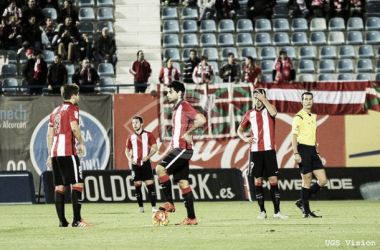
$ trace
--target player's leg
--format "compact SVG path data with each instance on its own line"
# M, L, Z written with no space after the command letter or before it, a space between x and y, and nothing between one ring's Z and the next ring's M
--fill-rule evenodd
M172 184L169 176L165 167L161 165L158 165L156 168L156 172L158 176L160 184L164 192L166 202L164 206L162 207L166 210L168 210L164 207L166 204L167 203L171 203L167 205L169 206L170 204L174 206L172 194Z
M52 160L53 177L55 188L55 192L54 197L56 210L59 220L59 226L61 227L65 227L69 226L69 222L68 224L66 217L65 219L65 193L66 189L64 185L63 176L62 176L57 157L53 157Z
M255 185L255 189L256 199L260 208L260 213L258 217L256 218L260 219L264 219L268 217L267 216L264 204L263 180L263 161L262 152L250 152L250 175L252 176L254 185Z
M259 214L258 219L263 219L267 218L266 212L264 204L264 198L263 185L263 181L262 177L254 177L255 189L256 199L260 208L260 216Z
M178 183L180 188L182 192L182 195L184 199L184 204L186 208L187 212L187 216L182 222L175 224L178 225L196 225L198 224L197 219L195 215L194 204L194 199L191 186L190 187L189 183L187 179L180 179Z
M156 193L155 189L154 182L153 180L148 180L144 182L146 186L147 187L150 198L152 208L152 212L156 212L157 211L156 204Z
M141 167L132 164L132 175L134 183L135 189L135 195L139 208L136 212L137 213L144 213L144 210L142 196L142 179L143 175L142 170L142 165Z

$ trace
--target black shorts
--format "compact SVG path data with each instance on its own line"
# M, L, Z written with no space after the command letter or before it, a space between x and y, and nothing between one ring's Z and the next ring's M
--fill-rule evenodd
M151 167L151 162L149 161L145 162L144 162L142 166L140 166L132 164L132 176L134 181L141 181L152 180L154 179L153 174Z
M256 178L264 177L278 176L278 167L276 155L276 151L274 150L266 150L268 151L264 151L250 152L249 173L251 175L255 177Z
M300 144L297 145L298 152L301 157L301 163L298 164L300 173L303 174L309 173L315 171L313 170L323 169L324 167L320 158L318 154L317 153L315 146L311 146Z
M78 156L77 156L71 155L73 156L68 156L52 157L52 162L53 174L54 184L55 186L62 185L67 186L71 184L79 183L83 183L83 175L82 170Z
M189 174L189 162L193 154L193 150L182 149L180 148L175 148L161 161L160 165L164 167L169 175L173 175L173 180L177 182L180 180L188 180Z

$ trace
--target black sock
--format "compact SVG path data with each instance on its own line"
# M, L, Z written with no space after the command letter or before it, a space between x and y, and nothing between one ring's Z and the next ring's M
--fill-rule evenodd
M173 203L172 192L172 184L170 179L168 175L164 175L166 176L159 177L160 182L161 186L164 191L165 196L166 200L166 202L171 202L169 203L175 204Z
M142 192L141 190L142 186L140 185L135 185L135 196L137 200L139 207L143 207Z
M321 188L318 183L314 183L310 188L310 195L309 199L310 199L312 195L316 194Z
M147 188L150 196L151 206L154 207L156 206L156 194L154 184L150 184L152 185L147 185Z
M280 195L278 186L277 181L276 183L272 183L270 184L271 186L270 192L272 201L274 206L274 213L277 214L280 210Z
M74 218L74 221L81 221L81 208L82 202L81 198L82 194L82 188L78 187L73 187L72 190L72 202Z
M195 214L194 207L193 195L191 187L189 187L187 188L182 190L182 194L184 198L184 204L187 210L187 217L191 219L192 219L196 218Z
M65 217L65 210L64 197L64 193L65 192L56 190L55 193L54 197L55 201L56 211L59 219L62 224L65 225L67 224L67 221Z
M310 189L309 189L302 187L301 194L301 196L304 208L305 213L308 214L310 213L309 201L310 193Z
M256 198L261 211L262 212L266 212L264 205L264 196L262 184L258 185L255 185Z

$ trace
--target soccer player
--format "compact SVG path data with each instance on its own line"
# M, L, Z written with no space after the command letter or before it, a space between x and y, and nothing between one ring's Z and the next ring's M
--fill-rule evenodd
M144 211L141 187L142 189L142 181L144 181L147 188L149 192L152 208L152 212L156 212L156 194L154 186L154 179L152 171L151 166L150 158L157 152L157 147L156 140L153 134L143 129L143 121L142 117L138 116L134 116L132 119L132 125L135 132L129 135L126 143L126 147L125 154L128 160L132 165L132 175L134 179L134 183L136 190L136 197L139 207L136 213L144 213Z
M184 100L185 88L184 84L178 81L173 81L168 86L168 91L167 95L169 102L174 104L172 122L172 135L171 146L172 150L157 167L156 170L161 185L165 193L166 203L158 209L170 212L175 212L175 207L173 202L171 181L168 175L173 175L173 180L178 183L185 201L184 202L187 212L187 217L181 222L175 225L197 225L198 223L195 215L192 189L188 182L189 172L189 162L193 154L192 132L201 127L206 123L206 118L193 107L188 102Z
M293 120L292 129L293 138L292 140L294 159L298 164L300 173L302 178L302 182L301 199L297 200L295 204L303 213L303 218L320 218L323 216L318 216L311 212L309 204L309 199L321 189L327 182L326 174L318 151L316 137L317 124L316 121L316 116L311 114L311 109L313 105L313 94L310 92L304 92L301 97L302 101L303 109L296 114ZM312 176L313 174L317 177L317 182L311 185Z
M79 98L79 87L75 84L61 86L61 95L64 101L62 105L54 109L50 116L47 138L48 157L46 165L53 170L53 176L55 188L55 204L58 217L60 222L59 227L94 227L82 219L81 214L81 201L82 192L84 187L82 170L78 156L81 157L85 149L79 126L79 110L78 106ZM72 202L74 218L71 224L65 219L65 209L64 198L66 187L71 184L72 186ZM78 147L74 146L78 141Z
M285 219L290 218L280 212L280 194L278 186L278 167L275 148L275 117L277 114L277 110L266 98L266 93L264 89L256 89L254 92L254 103L255 107L246 113L237 131L239 136L242 140L250 145L250 150L249 169L250 173L254 178L256 198L261 211L257 219L266 219L267 215L264 204L263 181L264 174L269 179L271 196L274 207L274 218ZM251 132L250 137L247 137L244 132L248 126L250 126Z

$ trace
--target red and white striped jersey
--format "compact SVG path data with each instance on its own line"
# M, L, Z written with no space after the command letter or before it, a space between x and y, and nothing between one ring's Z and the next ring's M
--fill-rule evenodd
M167 68L169 67L163 67L160 71L159 75L159 79L166 85L170 83L174 80L179 80L179 72L177 68L175 67Z
M246 129L250 123L251 133L251 137L255 138L258 140L251 145L251 152L274 150L275 148L275 117L272 117L265 107L262 110L258 111L254 109L249 110L244 116L243 120L240 125L244 129Z
M141 134L131 133L128 137L126 144L126 148L131 150L132 148L132 157L133 161L137 163L138 167L143 165L143 163L142 159L148 155L150 154L151 148L152 145L156 144L156 140L153 134L144 130L143 130Z
M72 131L71 122L75 121L79 123L79 107L67 101L55 109L54 109L50 116L49 127L53 127L54 138L51 153L51 157L77 155L75 144L76 144L75 137Z
M193 126L196 115L201 114L186 101L182 101L173 108L174 111L172 119L172 138L171 145L172 149L176 148L189 149L193 149L193 143L188 143L181 137Z

